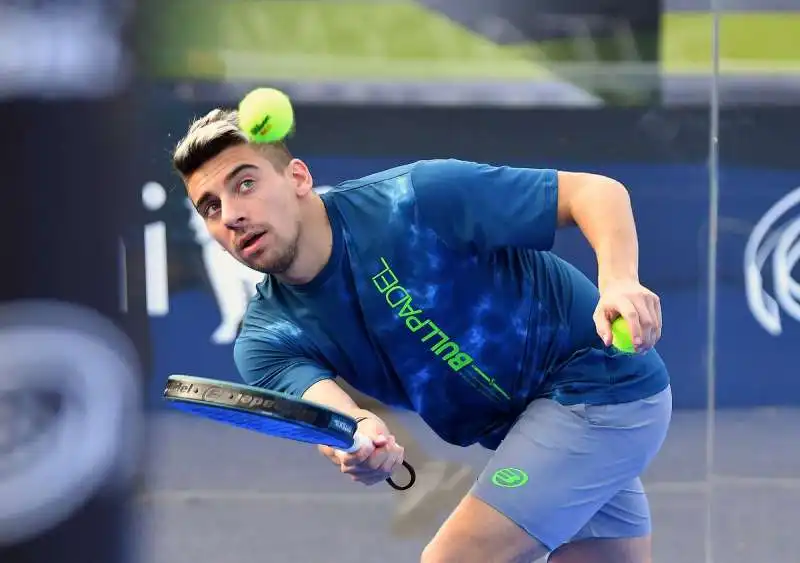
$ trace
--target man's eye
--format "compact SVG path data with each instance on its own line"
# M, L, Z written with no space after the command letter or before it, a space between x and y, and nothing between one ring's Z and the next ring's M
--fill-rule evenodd
M254 180L250 179L246 179L239 183L239 191L245 193L252 190L255 186L255 184Z
M218 204L208 204L203 208L201 213L203 217L208 218L212 216L218 212L219 208Z

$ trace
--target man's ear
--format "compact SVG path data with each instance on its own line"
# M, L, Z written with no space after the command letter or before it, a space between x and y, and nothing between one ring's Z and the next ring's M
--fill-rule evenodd
M294 184L297 195L303 197L313 190L313 177L307 165L301 159L292 159L289 164L287 173L289 174Z

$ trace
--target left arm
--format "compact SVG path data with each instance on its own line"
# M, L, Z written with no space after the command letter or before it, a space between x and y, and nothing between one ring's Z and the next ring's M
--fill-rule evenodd
M558 226L576 225L595 251L598 268L598 285L601 297L594 318L599 334L607 346L611 344L611 323L621 315L628 323L633 341L637 348L648 349L661 337L661 312L659 298L652 292L640 284L638 270L638 238L628 190L620 182L602 175L558 171Z
M621 315L629 324L633 341L638 350L650 348L660 338L661 314L658 297L639 283L637 233L628 192L620 182L601 175L519 167L499 166L450 159L419 162L414 168L411 176L422 220L436 231L440 238L453 247L479 252L489 252L504 248L527 248L546 251L552 248L556 231L559 227L576 224L595 251L598 264L598 285L601 296L594 318L598 333L607 346L612 343L611 323Z
M598 282L601 292L607 284L619 280L638 282L638 241L635 223L628 192L624 185L613 179L600 175L558 171L558 223L560 227L574 225L579 228L595 252L598 266Z

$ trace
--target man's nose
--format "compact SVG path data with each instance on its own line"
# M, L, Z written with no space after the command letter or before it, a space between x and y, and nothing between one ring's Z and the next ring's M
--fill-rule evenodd
M231 205L223 206L222 213L222 221L228 229L235 230L242 228L246 222L246 218L241 210Z

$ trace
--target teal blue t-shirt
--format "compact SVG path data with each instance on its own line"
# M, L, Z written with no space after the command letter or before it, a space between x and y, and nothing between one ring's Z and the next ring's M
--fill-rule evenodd
M307 285L285 285L267 275L249 306L233 354L244 382L299 396L318 380L340 376L356 389L390 406L416 411L441 438L452 444L466 446L478 442L493 450L528 403L538 397L548 397L566 404L627 402L651 395L668 386L668 373L657 351L630 356L604 347L596 333L592 316L599 297L598 289L583 273L551 252L557 227L557 174L555 170L518 168L452 160L430 160L417 162L340 184L322 196L334 231L332 256L320 274Z

